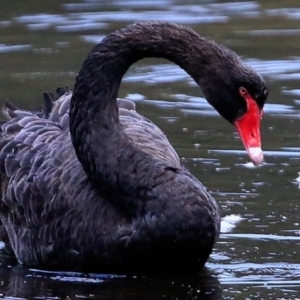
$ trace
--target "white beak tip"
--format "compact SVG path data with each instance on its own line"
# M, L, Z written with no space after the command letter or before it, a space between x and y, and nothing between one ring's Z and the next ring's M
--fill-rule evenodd
M262 163L264 157L263 154L261 147L249 147L247 151L250 158L254 165L258 166L258 165Z

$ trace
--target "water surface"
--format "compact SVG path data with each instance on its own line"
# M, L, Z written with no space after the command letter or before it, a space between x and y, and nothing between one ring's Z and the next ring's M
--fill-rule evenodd
M0 296L17 298L58 299L72 298L111 299L224 299L293 299L300 296L300 259L298 253L300 238L298 173L300 161L299 117L300 103L300 6L297 1L182 1L161 0L151 1L57 1L30 1L4 0L0 18L0 95L2 100L8 99L27 109L37 109L41 103L41 92L66 84L72 87L76 75L89 50L108 33L134 21L153 20L175 21L192 27L203 36L210 37L234 50L267 79L270 93L262 124L262 133L265 162L256 169L251 164L233 127L220 117L206 102L192 79L178 67L167 61L155 59L144 60L131 67L124 79L119 95L135 101L140 112L158 124L166 133L185 164L209 189L220 205L223 219L221 236L205 269L196 276L180 275L136 277L115 276L107 274L54 273L23 268L5 256L1 256L0 279Z

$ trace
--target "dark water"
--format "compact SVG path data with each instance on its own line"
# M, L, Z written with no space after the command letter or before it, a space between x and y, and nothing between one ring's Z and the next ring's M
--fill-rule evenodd
M2 0L0 14L0 94L2 101L6 98L27 109L36 109L41 102L41 92L66 84L72 85L82 62L93 45L111 31L134 21L152 19L167 20L189 25L202 35L213 39L233 49L265 77L271 90L262 124L263 148L265 152L265 162L256 169L250 163L233 127L217 115L208 105L191 79L180 69L167 61L150 59L142 61L132 67L126 75L119 96L135 100L139 111L155 122L164 130L187 166L204 183L217 199L222 211L222 233L206 268L196 276L177 275L129 278L104 274L51 273L22 268L4 256L0 256L0 296L15 299L31 298L44 299L89 298L102 299L294 299L300 296L300 257L298 253L300 237L298 173L300 161L300 28L300 1L247 1L243 2L175 0L137 1L133 0L87 1L32 1Z

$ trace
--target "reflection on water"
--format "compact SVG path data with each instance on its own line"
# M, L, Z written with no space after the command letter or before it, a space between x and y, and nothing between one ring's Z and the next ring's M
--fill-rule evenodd
M29 45L6 45L0 44L0 53L8 53L12 52L21 51L30 50L31 48L31 46Z
M128 277L105 274L89 274L54 272L50 272L39 270L29 270L18 266L11 268L4 268L0 274L0 281L3 283L1 287L2 292L1 296L8 298L27 299L37 298L48 299L76 299L80 298L99 299L183 299L221 299L222 290L217 275L212 271L205 269L200 272L196 275L184 275L160 276Z
M136 102L138 110L159 125L166 133L187 167L207 186L219 203L223 218L220 238L205 269L196 276L172 275L165 277L128 277L100 274L56 273L22 268L5 255L1 255L0 282L0 296L24 298L59 298L144 299L219 299L223 296L227 299L291 299L299 297L298 290L300 286L300 263L297 255L300 239L298 172L300 163L299 121L300 89L300 40L299 35L300 9L298 1L245 1L241 2L164 0L148 1L75 1L33 1L26 7L16 0L10 0L6 6L6 11L0 12L0 96L16 102L19 106L34 109L40 105L42 90L52 90L67 83L71 86L83 60L92 46L98 42L108 33L133 21L156 20L167 20L189 25L204 36L211 37L237 51L242 58L266 78L271 91L262 123L262 133L265 162L257 169L250 163L238 137L231 125L222 120L202 96L192 79L178 67L166 61L150 59L141 62L130 68L124 79L120 95Z

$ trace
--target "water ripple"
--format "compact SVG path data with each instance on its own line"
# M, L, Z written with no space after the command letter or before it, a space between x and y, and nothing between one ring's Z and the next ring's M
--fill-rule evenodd
M265 13L270 16L283 16L290 19L296 19L296 20L300 19L300 8L293 7L291 8L287 8L273 9L265 10Z
M31 49L32 47L32 45L10 45L0 44L0 53L6 53L13 52L26 51Z
M286 241L284 240L293 241L300 241L300 236L286 236L271 234L259 234L249 233L251 234L243 233L238 234L236 233L224 233L220 235L220 239L224 238L225 239L245 239L258 240L265 241L269 240L278 241Z
M235 33L242 36L248 35L253 36L288 36L286 35L293 36L298 36L300 33L300 29L266 29L262 30L258 30L242 31L236 31Z
M248 288L254 285L256 285L267 288L274 287L300 287L300 264L294 263L277 262L271 263L245 263L247 262L226 264L218 263L214 263L208 262L207 266L215 271L218 275L219 282L223 285L228 285L232 286L239 285L244 285L248 287Z
M268 60L268 61L253 59L247 59L246 61L255 69L260 73L273 79L282 80L288 80L292 78L290 77L297 78L300 74L300 59L299 57L295 57L290 59L272 60Z
M264 154L264 156L281 157L290 157L288 158L296 157L300 157L300 152L296 151L266 151L265 149ZM208 153L230 154L235 155L240 154L247 155L247 152L244 150L236 150L232 149L228 150L218 149L211 149L207 151L209 152Z

